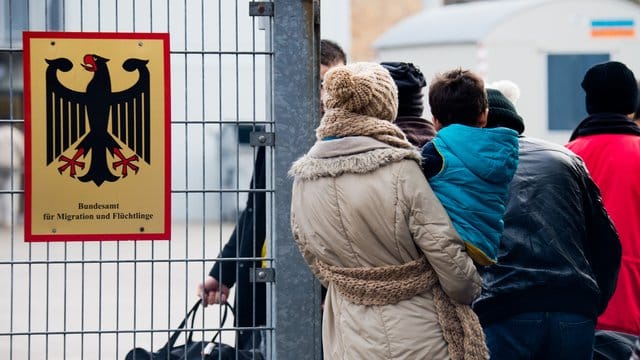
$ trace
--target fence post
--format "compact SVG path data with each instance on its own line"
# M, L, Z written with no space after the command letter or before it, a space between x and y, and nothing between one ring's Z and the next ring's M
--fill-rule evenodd
M315 138L314 131L319 121L319 2L311 0L280 0L274 3L273 33L273 118L275 122L274 198L274 257L276 276L273 304L273 318L276 331L272 343L276 359L321 359L321 320L319 286L303 260L291 236L290 223L291 179L286 175L291 163L310 148Z

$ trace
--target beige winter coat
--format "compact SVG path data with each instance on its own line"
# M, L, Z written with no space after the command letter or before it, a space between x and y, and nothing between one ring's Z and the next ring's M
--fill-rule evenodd
M420 155L413 150L395 148L369 137L348 137L335 140L317 142L307 154L293 165L290 173L295 176L292 195L291 216L293 235L306 261L317 276L316 259L329 265L343 267L378 267L388 265L403 265L424 255L433 268L444 291L455 301L469 305L479 294L481 280L449 218L429 186L415 158ZM394 304L378 306L357 305L348 301L330 282L325 284L329 289L324 303L323 331L324 355L326 359L450 359L433 304L433 296L430 290Z

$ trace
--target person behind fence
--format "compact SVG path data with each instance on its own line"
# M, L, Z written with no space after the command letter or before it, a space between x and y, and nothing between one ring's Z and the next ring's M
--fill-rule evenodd
M510 184L497 263L491 266L477 268L483 279L482 295L473 303L473 308L479 317L486 334L487 343L493 359L517 360L522 359L557 359L590 360L594 338L594 326L597 315L603 312L614 290L621 257L620 245L616 231L602 203L599 191L580 158L562 146L538 139L519 135L519 163L514 177ZM515 102L519 96L519 90L513 82L501 82L501 90L487 89L489 108L487 128L508 127L522 134L526 128L512 101L503 94L510 94Z
M496 263L499 242L503 228L502 218L505 208L508 186L516 170L518 159L518 146L517 131L503 127L485 129L488 109L486 93L483 80L476 74L468 70L455 69L436 75L429 88L429 103L435 126L438 131L434 139L423 147L422 152L424 173L435 193L446 209L456 229L466 244L468 253L476 263L485 266Z
M479 294L481 283L475 267L444 209L421 173L419 152L393 123L397 113L397 88L388 71L377 63L359 62L331 69L325 76L323 101L326 111L316 132L317 141L309 151L291 166L289 173L293 178L291 209L291 225L293 237L304 259L314 274L328 289L324 307L322 327L323 353L328 359L489 359L481 327L469 304Z
M409 142L418 147L421 148L435 136L436 132L432 122L422 117L424 109L423 96L422 90L426 85L426 81L423 74L416 66L411 63L401 62L383 62L380 64L388 70L395 82L398 89L398 112L395 123L405 134Z
M264 283L250 281L250 273L257 267L261 267L261 262L252 259L235 261L227 260L215 262L204 282L198 284L197 290L198 296L202 298L204 306L223 303L229 299L231 289L235 284L235 326L245 328L266 326L266 289ZM222 259L235 258L249 258L264 257L266 253L266 194L263 190L249 193L245 207L238 219L234 230L218 256ZM336 43L322 39L320 45L321 77L329 68L346 63L345 53ZM258 147L250 189L265 189L265 147ZM255 349L259 347L262 337L260 331L239 330L235 345L239 349Z
M636 336L640 334L640 157L640 128L632 119L638 100L638 86L634 74L625 64L615 61L610 61L592 66L585 74L581 85L585 93L585 103L588 116L574 130L566 147L581 157L602 194L603 202L619 234L622 245L622 263L615 292L605 312L597 320L597 329L618 331Z

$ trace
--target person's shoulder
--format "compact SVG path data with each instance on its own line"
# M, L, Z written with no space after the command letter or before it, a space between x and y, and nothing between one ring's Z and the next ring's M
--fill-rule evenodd
M560 171L560 168L571 169L580 173L584 172L584 164L581 158L567 147L541 139L526 137L520 137L520 149L519 154L520 162L524 164L531 163L539 163L544 164L545 168L550 172L555 171Z
M521 151L537 152L541 152L558 153L570 156L575 156L575 154L565 146L558 144L545 140L537 138L523 136L519 138L519 143Z

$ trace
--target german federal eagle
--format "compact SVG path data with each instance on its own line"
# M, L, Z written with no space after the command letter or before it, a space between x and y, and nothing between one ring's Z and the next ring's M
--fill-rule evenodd
M68 72L73 68L73 64L68 58L47 59L46 80L46 160L47 166L55 161L59 161L58 171L62 174L68 170L70 176L75 178L80 169L84 169L88 161L88 170L77 179L83 182L94 182L98 187L106 181L113 182L127 176L129 168L137 174L139 166L135 164L140 158L150 165L150 121L150 78L146 60L132 58L125 60L121 67L128 72L138 71L138 80L130 88L112 93L111 80L107 63L110 60L94 54L84 55L82 66L85 70L93 73L84 93L70 89L59 81L57 71ZM73 146L77 150L71 158L62 154ZM116 139L126 146L124 149Z

